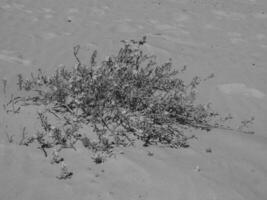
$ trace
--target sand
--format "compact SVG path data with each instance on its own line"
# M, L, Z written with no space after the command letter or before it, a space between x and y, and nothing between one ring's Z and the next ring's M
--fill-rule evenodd
M138 146L119 150L115 155L99 166L93 163L90 153L80 146L75 150L64 150L64 157L69 167L74 173L73 178L66 180L58 180L59 167L50 163L49 158L45 158L42 151L34 147L24 147L18 145L24 126L30 134L38 129L35 111L30 109L23 109L20 115L6 114L1 106L0 113L0 200L6 200L89 199L124 200L128 199L175 200L267 200L267 135L266 130L267 124L267 2L263 0L158 0L101 0L1 0L0 5L0 77L1 81L0 98L1 105L6 103L12 94L16 94L16 81L18 72L27 75L39 68L52 73L59 65L73 66L75 62L73 55L73 45L81 44L80 58L87 63L90 54L96 49L99 53L99 60L117 52L123 39L139 39L146 34L148 43L144 46L148 52L157 55L159 63L171 58L177 68L185 65L189 68L184 76L186 80L196 75L207 76L211 73L215 74L214 78L202 84L199 89L198 100L203 103L212 102L213 107L223 114L231 113L235 118L234 126L238 126L237 122L255 116L255 121L252 127L255 135L249 135L229 131L213 130L208 133L196 130L192 132L199 138L190 142L191 147L184 149L169 149L153 146L146 148ZM13 135L13 143L9 144L6 134ZM3 79L7 81L6 94L2 88Z

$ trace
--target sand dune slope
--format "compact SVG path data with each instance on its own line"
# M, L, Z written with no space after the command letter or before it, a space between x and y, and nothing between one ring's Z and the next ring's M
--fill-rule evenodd
M148 41L144 48L148 52L157 55L159 63L171 58L177 67L189 66L183 77L186 81L197 74L204 77L214 72L215 76L212 80L203 83L199 90L199 102L203 103L212 102L215 109L224 114L231 113L235 118L233 126L238 128L238 121L247 119L254 115L255 121L251 129L255 131L255 135L247 135L234 132L215 130L208 133L193 131L199 140L192 140L190 148L177 150L158 147L145 147L139 146L118 150L117 154L102 165L92 163L91 154L80 146L76 151L70 150L64 151L64 158L74 173L72 179L60 181L56 177L59 173L59 167L50 163L40 150L34 147L23 147L18 145L23 127L27 127L28 133L34 133L39 127L34 110L23 110L21 115L6 114L2 106L0 110L0 199L6 200L91 199L123 200L127 199L176 200L267 200L267 124L267 1L263 0L118 0L75 0L0 0L0 77L1 81L0 96L1 105L7 102L12 94L16 94L16 84L17 74L21 73L26 76L39 68L49 72L54 71L57 66L64 65L68 67L75 66L72 47L77 44L81 45L80 57L83 62L88 62L89 56L96 48L99 53L99 60L118 51L121 39L138 39L145 35ZM5 134L14 135L14 144L9 144ZM4 79L8 86L3 90ZM206 152L206 148L211 148L212 152Z

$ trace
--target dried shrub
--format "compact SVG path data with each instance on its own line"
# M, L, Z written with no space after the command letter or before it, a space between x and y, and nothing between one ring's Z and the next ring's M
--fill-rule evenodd
M83 64L78 57L79 46L74 47L74 56L77 62L76 66L69 71L64 67L59 68L50 77L39 69L36 75L32 74L30 79L25 79L19 74L18 89L30 92L28 96L13 98L12 103L21 103L22 106L29 105L45 106L46 110L38 114L43 130L35 137L43 150L58 145L67 148L75 148L74 144L80 140L84 146L94 152L108 152L115 146L121 145L125 146L133 144L135 140L142 140L145 147L152 144L163 144L175 148L188 146L188 137L184 134L184 130L190 128L204 129L208 131L213 128L223 128L223 126L215 120L218 114L212 111L208 105L195 104L196 88L202 81L199 77L195 77L187 85L178 75L184 72L185 68L178 70L173 66L171 60L163 64L157 64L155 56L148 55L142 51L142 47L146 42L146 37L139 41L122 41L123 45L116 56L111 56L100 64L96 62L97 51L92 54L89 64ZM93 130L92 134L96 134L98 140L92 141L87 136L83 137L79 133L80 127L91 126ZM51 115L61 122L60 126L54 127L46 115ZM204 81L215 76L211 74Z

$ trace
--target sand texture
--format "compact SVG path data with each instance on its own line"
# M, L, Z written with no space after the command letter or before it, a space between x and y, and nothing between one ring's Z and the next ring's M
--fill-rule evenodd
M267 0L261 0L55 0L0 0L0 78L1 82L0 97L0 200L127 200L267 200L267 18ZM203 103L212 102L213 107L221 113L231 113L237 122L255 116L255 121L251 128L255 131L255 135L248 135L233 131L213 130L208 133L196 130L192 131L199 139L190 141L190 147L185 149L171 149L152 146L145 148L140 145L120 150L103 164L97 165L92 161L91 156L84 148L78 146L77 151L69 150L64 151L64 158L74 173L73 178L66 180L58 180L59 168L50 164L49 158L45 158L43 152L34 147L26 147L18 145L23 127L27 127L28 133L34 133L39 127L34 110L26 109L19 115L6 114L2 105L17 91L16 81L18 72L28 76L39 68L52 73L59 65L74 66L73 45L81 44L80 57L84 62L88 62L89 56L96 49L99 54L99 60L117 52L123 39L140 39L143 35L147 36L146 50L152 54L157 55L159 62L167 61L169 57L177 67L188 66L184 79L199 75L204 77L212 73L216 74L214 78L202 84L198 92L198 100ZM6 134L13 135L13 143L9 144ZM2 88L5 79L7 84L6 91ZM232 126L239 126L235 122Z

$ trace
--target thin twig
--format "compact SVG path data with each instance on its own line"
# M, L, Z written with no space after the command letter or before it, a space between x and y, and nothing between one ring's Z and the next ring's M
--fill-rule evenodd
M3 86L3 91L4 95L6 95L7 81L8 80L4 78L3 80L2 78Z
M45 110L52 114L59 119L63 119L53 111L51 109L47 109Z
M11 135L11 137L6 131L6 135L9 143L12 143L14 141L13 137L15 136Z
M81 46L77 45L73 48L74 54L74 56L76 60L78 63L78 67L82 66L81 65L81 62L79 58L78 59L78 54L80 47Z
M19 145L23 145L25 138L26 134L25 130L26 132L26 127L24 127L22 133L22 137L19 143Z
M194 127L198 128L209 129L215 129L226 130L236 132L247 134L255 134L255 132L253 131L244 131L239 129L229 128L231 127L218 126L214 125L202 124L192 124L194 123L190 124Z
M48 155L44 147L42 146L38 148L41 149L43 152L46 158Z

